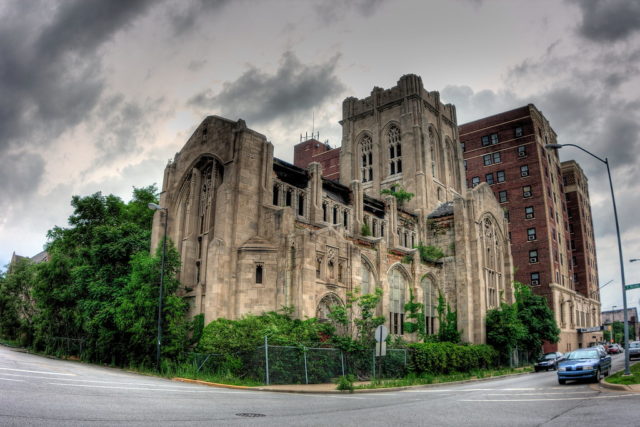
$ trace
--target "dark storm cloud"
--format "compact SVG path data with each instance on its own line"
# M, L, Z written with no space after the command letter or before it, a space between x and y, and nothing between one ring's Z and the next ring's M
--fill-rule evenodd
M457 110L458 123L462 124L495 114L527 104L527 102L519 99L510 91L503 91L495 92L491 90L483 90L475 93L469 86L461 85L450 85L441 90L441 95L443 102L454 104Z
M219 9L229 3L229 0L197 0L185 1L182 0L172 3L168 9L169 20L176 35L179 35L188 31L196 28L198 19L211 12Z
M0 12L0 116L0 157L5 158L18 146L42 146L53 140L66 130L81 122L95 107L104 88L99 49L107 41L118 31L130 23L151 4L151 0L79 0L58 3L52 2L16 2L4 7ZM2 183L10 188L5 191L34 191L41 173L31 170L29 186L23 187L19 180L22 162L4 164L9 178ZM35 160L32 154L30 168L43 167L43 162Z
M44 166L44 160L40 155L26 152L15 152L11 153L4 153L0 158L0 182L2 182L2 197L0 197L0 211L5 218L7 217L7 210L10 204L15 204L21 200L25 194L32 194L37 187L42 177Z
M275 119L307 112L342 93L345 88L335 74L338 57L334 57L322 64L302 64L293 53L288 52L283 55L280 66L273 75L267 74L252 66L235 81L225 83L221 92L214 94L210 89L189 99L189 105L210 109L225 117L246 119L249 124L267 122Z
M97 165L109 164L114 161L139 152L142 148L136 142L142 139L151 127L150 121L157 115L164 98L152 100L137 101L125 100L124 95L116 95L103 101L98 108L92 123L98 123L98 138L94 141L99 153L95 161Z
M584 37L590 40L601 43L608 43L626 39L634 33L640 30L640 2L636 0L572 0L578 5L582 15L582 21L578 29L579 33Z

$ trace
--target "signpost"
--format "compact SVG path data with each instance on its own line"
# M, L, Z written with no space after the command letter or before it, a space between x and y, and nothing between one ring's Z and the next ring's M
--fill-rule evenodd
M388 335L388 330L385 325L381 325L376 328L375 333L375 339L377 343L376 346L376 356L380 357L381 356L386 356L386 343L385 341Z
M640 283L635 283L637 284L630 284L625 286L625 290L628 291L633 289L640 288Z
M376 355L378 358L378 376L381 376L381 361L380 357L386 356L386 343L385 341L388 335L388 328L384 325L379 325L375 331L375 339L377 343L376 346Z

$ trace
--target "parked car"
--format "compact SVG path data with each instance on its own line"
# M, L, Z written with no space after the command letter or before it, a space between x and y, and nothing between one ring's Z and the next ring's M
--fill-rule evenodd
M630 359L635 358L640 358L640 341L633 341L629 343L629 357Z
M565 384L567 380L574 380L585 379L597 382L604 376L609 376L611 368L611 357L597 348L588 348L574 351L567 354L565 360L559 363L557 374L559 384Z
M607 353L610 354L618 354L622 352L622 349L619 344L610 344L607 349Z
M534 365L534 370L537 372L543 370L547 371L550 369L556 370L558 366L559 361L563 360L564 356L563 353L557 352L552 352L543 354Z

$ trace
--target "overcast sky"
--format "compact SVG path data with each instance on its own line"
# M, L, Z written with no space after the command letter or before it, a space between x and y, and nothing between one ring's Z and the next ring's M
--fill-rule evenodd
M88 195L98 191L130 199L132 188L161 182L164 167L206 115L216 114L235 120L243 117L249 127L263 133L275 145L275 155L289 162L300 134L314 129L334 146L340 145L341 102L346 96L367 97L374 86L391 88L404 73L420 74L427 89L440 91L443 101L456 104L460 124L532 102L547 116L561 143L576 143L611 161L623 237L627 283L640 283L640 263L628 264L628 258L640 258L640 224L633 219L640 210L638 156L640 141L640 0L497 1L483 0L426 1L342 0L310 1L188 0L79 0L57 1L16 0L0 2L0 267L8 263L13 252L30 257L43 249L47 231L55 225L66 226L72 194ZM614 280L602 290L603 310L622 305L621 280L610 196L605 166L575 149L564 148L560 158L578 160L589 178L601 284ZM639 303L640 289L628 292L631 306Z

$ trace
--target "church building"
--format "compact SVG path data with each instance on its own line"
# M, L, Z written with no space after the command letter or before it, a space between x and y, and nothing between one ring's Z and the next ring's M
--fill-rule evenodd
M436 308L440 294L456 313L463 342L485 343L485 312L513 299L513 270L507 227L503 210L486 183L467 189L454 105L440 103L439 93L426 91L419 76L406 74L390 89L375 88L366 99L346 98L343 103L342 145L323 156L305 155L305 150L322 149L322 143L313 139L297 145L295 165L273 157L273 146L266 136L248 127L242 119L235 121L215 116L207 117L166 167L160 202L165 211L158 211L154 220L152 247L159 245L167 219L167 233L181 255L182 265L179 278L192 315L204 313L206 323L219 317L232 319L291 306L297 318L325 318L332 306L345 303L347 292L371 293L376 287L384 291L379 313L385 316L390 332L410 340L416 337L403 331L404 307L411 292L425 307L427 332L436 334L438 327ZM445 254L439 259L421 260L418 246L435 246ZM385 190L401 189L414 194L413 199L401 203Z

